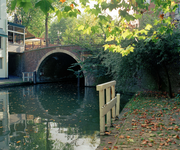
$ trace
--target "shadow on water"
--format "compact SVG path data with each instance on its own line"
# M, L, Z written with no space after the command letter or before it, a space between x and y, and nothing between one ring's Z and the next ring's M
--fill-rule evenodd
M78 86L53 83L51 84L43 84L27 86L22 86L6 88L1 88L0 95L0 150L11 149L9 150L18 149L23 149L30 150L34 149L47 150L55 149L62 150L80 150L89 149L91 150L96 149L100 142L99 131L99 106L98 93L95 88L87 88L89 87L81 88L76 88ZM128 99L132 98L132 95L121 94L121 105L124 106Z

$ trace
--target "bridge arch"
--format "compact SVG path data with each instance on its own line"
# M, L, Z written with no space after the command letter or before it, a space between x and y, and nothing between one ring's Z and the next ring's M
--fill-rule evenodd
M80 62L80 58L77 57L76 54L73 53L69 51L64 49L56 48L57 49L48 52L39 60L37 66L35 70L37 74L36 78L37 82L41 82L40 79L40 75L41 69L40 71L42 64L43 66L43 64L47 59L49 57L53 55L54 54L65 54L72 58L73 59L77 62L79 63ZM81 69L83 67L79 65ZM84 71L83 74L84 76ZM85 78L84 79L85 81Z

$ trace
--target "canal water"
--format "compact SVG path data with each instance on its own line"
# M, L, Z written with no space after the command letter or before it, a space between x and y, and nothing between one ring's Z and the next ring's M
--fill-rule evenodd
M0 150L13 149L24 150L31 150L35 149L44 150L94 150L98 146L100 142L99 131L99 111L98 92L95 91L95 88L77 88L77 86L60 84L54 83L56 84L43 84L27 86L20 86L0 89Z
M74 85L52 83L50 84L44 84L25 86L20 86L5 88L0 88L0 150L31 150L35 149L42 150L95 150L100 143L99 128L99 106L98 93L95 88L86 87L80 88ZM123 102L122 97L121 95L121 102ZM126 97L127 99L131 97Z

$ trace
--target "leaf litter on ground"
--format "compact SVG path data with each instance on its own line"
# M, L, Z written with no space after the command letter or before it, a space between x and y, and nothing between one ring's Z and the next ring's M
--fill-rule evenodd
M119 132L119 135L115 137L116 141L114 144L118 150L141 150L139 149L146 150L176 150L180 149L180 98L176 99L175 98L171 99L163 96L162 98L142 96L140 94L131 99L124 109L130 110L124 114L123 118L125 118L123 125L116 128ZM111 147L112 150L116 148Z

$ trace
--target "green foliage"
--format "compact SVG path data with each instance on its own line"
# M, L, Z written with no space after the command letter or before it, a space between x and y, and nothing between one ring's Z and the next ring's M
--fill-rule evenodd
M142 10L147 10L146 13L148 13L148 8L149 4L144 2L146 1L144 0L134 0L127 2L125 0L121 1L117 0L113 0L109 2L105 1L98 0L98 4L97 4L93 7L97 8L95 7L101 8L101 12L99 9L90 9L85 2L86 11L95 15L99 18L99 23L103 25L106 29L106 36L107 40L105 41L114 41L114 45L112 47L112 45L108 43L105 45L105 49L108 49L109 51L121 53L124 56L128 55L128 54L134 50L134 45L130 44L125 46L126 47L122 47L122 41L127 38L128 39L137 39L135 40L147 39L147 42L151 40L155 42L159 41L155 39L158 37L156 35L152 35L149 37L148 33L152 27L152 26L148 25L143 28L143 29L132 27L131 28L132 21L136 21L135 20L140 18L144 15ZM151 10L153 11L152 12L151 16L158 16L161 10L165 13L169 12L171 13L175 11L177 7L177 3L171 4L172 0L158 1L154 0L150 2L152 2L155 4L155 8ZM175 25L171 24L172 20L171 16L167 18L156 18L154 21L155 24L166 24L166 26L162 25L157 28L156 31L159 34L164 35L167 33L172 33ZM118 24L114 24L112 18L108 18L105 22L104 18L108 17L106 13L102 14L102 12L106 11L108 9L111 11L117 9L119 9L119 17L118 15L119 22ZM92 29L91 27L85 27L81 29L85 30L89 30L90 31L85 33L91 33ZM136 13L137 14L130 13L128 12L133 9ZM94 33L94 28L93 31Z
M106 53L103 57L105 66L108 67L109 71L113 77L117 82L117 86L118 90L128 90L128 88L133 89L131 88L141 86L141 88L148 89L148 84L143 87L142 86L142 78L145 73L151 75L149 76L153 77L157 85L156 89L158 90L158 84L160 88L159 90L168 90L166 89L168 86L167 81L166 81L168 77L167 78L166 72L164 68L177 62L178 62L178 54L180 33L178 29L175 29L172 34L168 33L162 36L161 34L157 34L158 40L155 44L152 39L148 41L144 40L142 40L138 42L134 40L129 40L127 39L123 41L123 46L126 46L133 42L134 46L134 52L129 54L128 56L124 57L123 58L121 54L113 53L114 52ZM153 30L152 29L149 33L153 34ZM166 85L163 85L163 83L166 83Z
M57 21L57 20L52 23L50 27L49 32L50 43L53 43L51 44L56 43L63 44L62 37L63 39L63 34L64 34L67 28L72 28L73 24L72 21L73 23L74 18L63 18L59 21Z
M19 18L17 19L22 21L22 25L24 25L28 30L28 31L37 37L42 37L42 36L44 32L44 26L45 22L44 19L45 17L43 13L39 8L35 8L35 6L36 0L34 0L31 2L32 6L29 10L30 11L26 12L22 9L24 8L15 8L15 10L13 11L10 9L12 4L12 2L11 1L7 1L7 12L9 16L13 16L15 13L17 16ZM11 22L13 22L13 20L9 20ZM11 18L13 19L13 17Z
M84 15L84 16L77 18L79 19L73 18L62 18L60 22L55 22L51 27L50 31L52 32L49 34L55 37L54 39L58 39L62 46L63 45L70 45L68 44L75 45L79 45L82 49L83 47L83 52L81 51L84 60L83 62L80 58L78 63L73 64L68 70L73 71L73 68L79 65L83 68L82 69L83 73L87 72L92 74L96 77L99 78L103 76L107 73L107 68L102 65L100 55L102 55L102 53L105 53L102 47L103 44L105 40L104 41L103 33L103 29L98 31L91 34L87 34L83 33L85 31L79 30L81 27L81 25L85 25L88 21L88 26L91 27L97 28L99 29L98 21L96 19L94 15ZM74 75L78 76L79 71L74 71ZM57 34L57 33L62 33L58 35Z
M122 41L127 38L128 39L138 39L136 40L147 39L147 41L152 40L154 42L158 42L156 35L149 36L148 38L147 34L152 26L147 25L144 29L136 29L135 27L131 28L131 22L142 17L143 16L144 10L148 10L149 4L144 0L132 0L128 2L125 0L120 1L118 0L105 1L99 0L95 0L97 2L91 10L89 5L86 4L90 2L87 0L80 0L81 4L85 8L85 12L95 15L98 19L99 24L99 28L103 27L105 31L105 35L108 40L112 37L115 37L110 41L114 41L114 45L108 50L120 53L124 56L128 55L129 53L134 51L134 45L130 44L125 47L122 47ZM70 7L68 2L64 1L59 2L60 8L53 4L53 0L41 0L36 3L36 6L41 8L40 9L44 12L45 16L50 10L54 10L59 20L63 17L78 17L76 16L81 13L76 9ZM154 16L158 16L161 11L165 13L169 12L171 13L175 11L178 6L177 4L173 2L174 0L150 0L156 5L152 10ZM166 26L159 26L156 31L159 34L164 35L168 33L172 34L174 27L173 23L171 25L172 20L171 16L165 19L161 14L161 18L156 19L154 20L155 24L162 24L162 22L166 24ZM11 9L15 9L16 6L23 7L26 13L28 9L27 4L30 3L30 0L26 1L22 0L13 0ZM89 34L97 32L100 30L96 27L91 26L91 27L87 24L80 28L84 30L83 34ZM115 25L113 19L106 13L105 13L108 8L111 11L118 10L118 23ZM128 13L132 10L137 13ZM73 5L78 6L74 1ZM110 45L109 43L106 44ZM31 6L28 7L31 8Z
M13 11L15 8L16 7L23 7L23 8L26 13L29 9L29 8L33 7L32 6L31 0L25 0L27 1L21 0L15 0L10 3L12 3L11 8Z
M51 2L48 0L40 0L42 1L38 1L35 5L35 7L40 7L40 8L43 12L46 16L50 9L54 10L54 8L52 6Z

